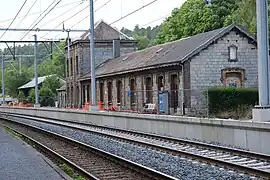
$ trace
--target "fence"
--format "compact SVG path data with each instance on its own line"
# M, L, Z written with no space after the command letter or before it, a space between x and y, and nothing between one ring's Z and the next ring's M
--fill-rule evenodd
M204 117L208 117L208 95L207 91L201 90L192 90L189 89L185 90L163 91L154 91L150 90L140 91L124 91L119 93L113 94L105 94L102 100L103 110L110 110L125 111L137 113L148 113L161 114L180 115L184 115Z
M99 110L118 111L124 112L143 113L155 114L182 115L197 117L215 117L222 118L243 119L247 119L251 118L251 114L252 110L254 104L246 106L239 98L234 95L230 95L222 93L219 94L220 97L215 97L215 103L211 102L209 95L210 91L207 89L186 89L182 90L162 91L143 90L145 91L122 91L118 92L113 91L109 93L105 91L102 97L98 93L98 99L97 103L99 107ZM60 106L66 108L75 108L77 109L81 108L87 110L91 107L91 104L85 103L79 103L79 99L77 99L64 106ZM213 106L226 107L224 108L218 108L221 110L217 113L211 110ZM233 102L233 108L226 108L229 107L231 102ZM86 101L91 103L91 98Z

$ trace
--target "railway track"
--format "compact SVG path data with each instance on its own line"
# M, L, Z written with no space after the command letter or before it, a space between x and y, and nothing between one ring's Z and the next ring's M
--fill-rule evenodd
M105 137L138 145L152 148L158 151L162 151L168 153L176 155L190 158L204 162L217 165L226 168L231 169L234 171L236 170L242 173L246 173L250 175L258 177L262 177L266 179L270 179L270 155L263 154L247 151L231 148L203 143L194 141L179 139L163 136L143 133L112 128L82 123L73 122L62 120L48 119L37 117L31 117L22 115L14 114L10 114L5 118L22 118L35 121L58 125L83 131Z
M3 126L15 132L35 145L39 149L46 154L52 157L58 161L67 163L68 165L72 167L84 177L88 179L92 179L96 180L101 179L117 179L115 180L124 179L134 180L143 179L149 180L156 179L170 179L175 180L177 179L164 174L125 159L114 155L96 148L61 135L36 127L22 123L6 120L2 120Z

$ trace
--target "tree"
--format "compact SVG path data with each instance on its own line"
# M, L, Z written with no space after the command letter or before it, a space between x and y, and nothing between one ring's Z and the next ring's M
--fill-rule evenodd
M250 32L256 33L256 0L239 0L238 4L239 8L233 13L232 17L233 21L244 26L244 27L248 28ZM268 5L268 12L270 16L270 10ZM270 0L268 0L268 3L270 3ZM270 22L269 20L269 24L270 26Z
M54 94L50 88L48 87L42 87L39 92L40 100L40 105L43 106L54 106L55 101L54 100Z
M152 28L153 27L148 26L147 28L139 27L139 25L136 25L133 30L132 32L131 30L124 28L122 28L121 31L122 32L127 35L134 38L134 39L138 41L138 48L139 50L144 49L148 47L156 44L155 41L155 39L159 30L160 30L160 26L156 26Z
M32 88L29 93L28 98L28 103L30 103L34 104L35 102L35 90L36 89Z
M211 6L206 5L203 0L187 0L179 9L177 8L172 11L172 15L166 19L163 23L160 31L157 37L157 43L159 44L172 41L186 37L209 31L220 28L232 23L232 14L238 7L238 3L234 0L217 0L213 1Z
M59 89L61 85L60 82L59 77L58 79L57 75L52 75L54 76L47 77L46 79L42 84L42 88L46 88L50 89L54 96L55 95L56 95L58 87Z

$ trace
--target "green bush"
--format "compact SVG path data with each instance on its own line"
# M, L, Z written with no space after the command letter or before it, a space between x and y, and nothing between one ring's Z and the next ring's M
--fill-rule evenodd
M225 87L222 87L218 88L212 88L208 89L208 93L209 113L212 114L216 114L222 112L234 111L240 107L242 107L253 106L257 104L258 100L258 90L254 88L245 88Z

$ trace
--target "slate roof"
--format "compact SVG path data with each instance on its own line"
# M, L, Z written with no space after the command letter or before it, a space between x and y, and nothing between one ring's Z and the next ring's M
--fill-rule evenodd
M35 87L35 78L33 78L33 79L24 85L18 88L19 89L26 89ZM46 80L47 77L54 76L52 75L48 75L46 76L38 77L38 85L42 83ZM59 77L61 85L62 84L66 82L62 79L60 78Z
M243 33L255 42L256 42L256 38L252 35L247 32L244 28L236 24L232 24L232 25L222 28L185 38L172 42L152 47L139 51L127 54L124 55L115 59L110 59L105 62L96 68L96 76L99 77L108 76L127 73L132 72L145 70L168 66L178 65L189 59L198 53L202 50L206 48L211 44L232 30L235 29ZM90 72L86 74L80 79L86 79L90 77Z
M133 40L133 38L128 36L117 29L113 27L107 23L103 20L101 18L101 20L96 23L95 22L94 29L94 35L95 40L111 40L115 39L128 40ZM86 31L88 32L83 33L80 38L82 40L89 40L90 31Z

